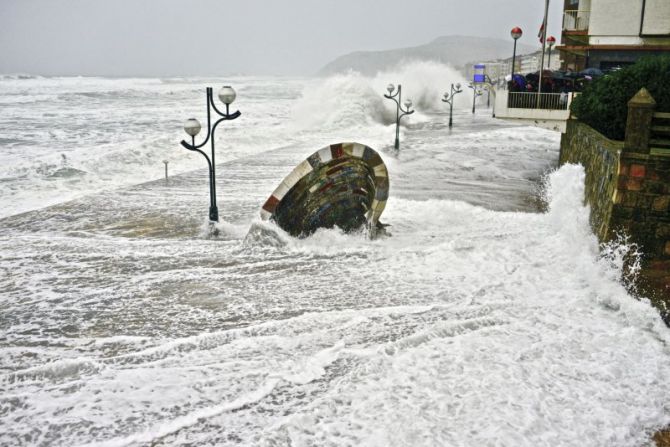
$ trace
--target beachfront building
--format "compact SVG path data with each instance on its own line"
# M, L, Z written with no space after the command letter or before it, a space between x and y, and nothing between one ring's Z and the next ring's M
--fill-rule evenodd
M564 70L580 71L590 67L604 70L620 67L633 63L639 58L645 55L664 53L670 54L670 0L564 0L561 44L558 48Z
M561 68L566 71L579 72L588 69L597 69L605 71L622 67L633 63L643 56L647 55L670 54L670 0L564 0L561 43L558 49ZM572 90L567 95L563 92L527 92L521 91L509 92L503 89L496 93L496 114L498 118L517 120L564 132L570 114L569 107L575 94ZM584 72L585 76L592 73Z
M557 92L544 92L540 94L536 92L518 91L511 92L507 90L507 81L511 76L511 58L502 64L505 68L504 76L494 83L497 87L493 92L495 99L492 113L497 118L527 123L552 130L564 132L566 128L566 123L569 116L569 106L574 97L572 93L568 94ZM514 73L523 77L539 73L541 59L541 51L522 56L517 58ZM561 63L558 52L554 50L549 58L548 49L544 59L544 70L559 70Z
M470 63L465 66L465 72L467 80L473 80L475 71L474 67L478 65L484 65L485 69L485 73L493 84L502 84L506 76L511 74L512 68L512 58L510 58L487 61L483 61L475 63ZM539 72L541 57L541 49L535 52L516 56L515 67L514 72L524 74ZM547 52L545 56L545 69L556 70L560 69L560 62L558 52L554 50L550 59Z
M541 49L533 53L517 57L517 69L515 73L527 74L539 71L542 58L541 55ZM545 69L556 70L560 68L560 62L558 52L554 50L550 59L547 46L547 50L545 51L544 66Z

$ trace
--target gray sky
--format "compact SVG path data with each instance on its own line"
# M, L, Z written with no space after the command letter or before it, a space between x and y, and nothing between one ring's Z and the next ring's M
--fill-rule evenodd
M518 24L525 32L519 43L539 46L537 35L544 9L544 0L184 0L0 0L0 73L23 73L55 75L160 76L242 74L310 75L337 56L353 51L389 49L424 44L442 35L470 35L510 39L509 30ZM549 31L560 40L562 0L551 0Z

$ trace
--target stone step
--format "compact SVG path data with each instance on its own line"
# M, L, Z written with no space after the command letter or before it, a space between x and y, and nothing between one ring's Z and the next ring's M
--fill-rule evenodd
M670 157L670 148L666 148L650 147L650 155L665 156Z
M657 112L653 114L654 119L655 118L666 119L670 119L670 113L661 112Z
M670 134L670 126L652 125L651 128L652 132L662 133L667 134L665 133Z
M651 139L649 142L649 146L659 147L664 148L670 148L670 139Z

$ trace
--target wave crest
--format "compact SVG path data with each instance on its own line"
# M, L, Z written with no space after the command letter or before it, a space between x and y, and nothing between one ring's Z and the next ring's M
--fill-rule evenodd
M386 92L386 86L390 83L402 85L403 100L411 98L418 113L411 118L421 120L421 111L435 111L444 110L445 105L441 100L443 93L448 90L451 83L466 83L463 77L455 68L436 62L423 61L405 63L390 71L378 73L375 77L368 77L353 71L318 80L315 84L306 87L301 98L293 110L293 117L297 127L301 129L308 129L317 127L328 128L361 127L373 125L389 125L395 123L395 105L383 96ZM467 107L469 102L465 95L458 95L455 107Z

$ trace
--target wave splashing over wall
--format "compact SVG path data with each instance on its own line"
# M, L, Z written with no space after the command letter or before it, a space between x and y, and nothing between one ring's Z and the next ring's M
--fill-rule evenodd
M382 96L387 93L386 87L390 83L402 85L403 100L411 98L418 113L412 117L415 121L422 111L437 111L445 109L441 100L443 93L449 90L450 84L460 82L465 89L465 82L458 71L446 65L435 62L409 62L401 64L396 70L379 73L372 78L353 72L331 76L317 81L305 89L302 97L296 105L293 114L299 128L303 129L317 127L327 128L361 127L373 125L389 125L395 123L395 104ZM467 107L467 100L459 97L463 95L459 95L456 103L457 107Z
M522 127L462 111L453 134L445 124L445 114L426 114L430 125L411 124L398 157L384 157L392 183L384 217L393 237L374 240L335 229L320 229L307 239L294 238L271 223L257 221L258 211L272 190L304 157L348 132L374 137L378 126L389 141L389 128L381 125L314 128L291 132L287 112L299 101L305 80L247 83L238 90L240 103L247 87L257 98L240 108L249 121L237 120L221 136L220 153L231 155L231 141L269 141L279 134L282 147L255 153L252 145L244 157L219 166L220 238L208 237L202 229L208 206L207 174L201 158L198 171L100 194L0 220L0 270L12 273L0 276L0 390L0 445L28 445L329 445L333 446L538 445L620 446L645 445L653 431L670 423L670 336L657 311L644 300L634 300L619 280L619 254L602 258L588 224L588 209L583 205L584 173L579 166L565 166L547 176L547 213L517 204L534 190L536 180L558 157L558 134L535 128ZM202 111L202 99L189 81L184 87L194 103L180 112ZM365 81L380 98L388 79L382 76ZM175 103L161 101L155 115L166 114ZM119 107L117 116L132 116L137 107ZM175 131L173 143L182 135L179 121ZM3 203L12 204L11 196L0 193Z

